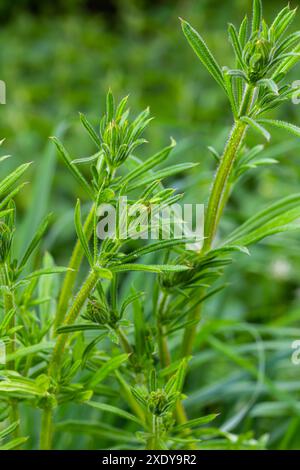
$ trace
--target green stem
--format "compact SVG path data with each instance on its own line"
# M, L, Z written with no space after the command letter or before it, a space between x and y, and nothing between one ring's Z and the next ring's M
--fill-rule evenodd
M159 417L158 417L154 415L152 417L152 435L148 440L146 446L146 450L160 450L161 448L159 444L160 433L159 428L160 430L160 422Z
M211 248L218 226L230 192L229 182L232 169L239 150L245 137L247 128L247 124L237 119L233 126L218 167L209 197L208 206L206 212L204 232L205 236L202 253L207 253ZM185 329L182 345L182 357L192 354L195 339L197 332L197 328L201 315L201 303L191 314L188 319L192 321L196 320L196 322ZM240 116L248 114L253 104L253 99L255 90L251 85L247 85L244 94L240 110Z
M11 425L12 424L17 422L19 423L20 421L19 409L18 405L18 401L15 399L11 399L10 401L10 405L11 407L9 417ZM18 425L14 431L13 434L14 438L18 438L20 429L19 425Z
M162 367L168 367L171 363L171 357L166 336L163 325L161 323L161 318L162 318L167 299L167 294L164 294L163 298L162 298L157 316L157 328L158 342L160 362ZM179 399L176 404L175 411L175 415L177 423L180 424L186 423L188 421L183 404ZM152 445L150 440L148 445Z
M70 270L66 273L60 293L56 315L54 323L54 334L58 327L62 324L68 309L69 301L72 296L73 291L77 275L84 255L84 251L81 244L79 240L77 240L70 259L69 266ZM90 239L93 229L95 206L93 205L86 219L84 226L84 232L87 238Z
M234 162L245 136L247 124L237 119L233 126L218 167L210 194L206 215L205 224L205 237L203 249L204 253L210 250L221 216L225 206L228 193L228 184ZM247 84L244 94L240 110L240 117L248 114L253 103L254 88Z
M9 290L4 293L4 309L5 315L9 314L15 306L14 297L13 291ZM10 399L10 411L9 415L11 424L19 421L18 401L14 399ZM14 353L16 349L16 337L15 333L13 333L7 346L7 352L6 350L8 356ZM10 370L15 370L15 362L13 359L7 363L7 368ZM10 282L8 270L5 264L5 276L7 284L7 288L9 289ZM9 329L15 328L15 314L11 317L9 325ZM19 434L19 425L14 432L14 437L17 438Z
M13 293L10 291L6 291L4 294L4 307L5 315L8 315L10 311L14 308L14 302ZM7 354L8 356L14 353L15 351L15 342L16 340L15 333L13 333L7 346ZM15 315L13 315L10 320L9 325L9 329L13 329L15 326ZM15 362L16 361L12 360L8 362L7 367L8 369L13 370L15 369Z
M167 342L167 340L165 334L164 327L160 325L158 325L158 342L160 361L161 365L163 368L168 367L171 363L171 357Z
M125 334L121 328L119 327L118 326L117 333L122 347L125 353L132 355L134 351L127 338Z
M157 335L159 354L160 362L162 367L168 367L171 363L171 356L169 350L166 336L164 327L162 321L164 310L167 300L167 295L168 294L164 293L158 310L156 319L157 327Z
M46 407L43 411L42 418L42 422L40 440L40 449L43 450L51 450L52 442L53 427L52 414L52 408L48 407Z
M187 326L185 329L182 342L181 353L181 357L185 357L191 355L192 353L194 343L197 331L197 326L201 316L201 312L202 304L201 302L195 309L195 310L188 315L188 321L192 321L196 320L198 322L197 323ZM202 289L198 296L202 297L203 294Z
M167 299L167 295L165 293L162 299L157 316L157 326L158 342L160 362L162 367L168 367L171 363L171 357L166 336L163 325L161 324L161 320L166 303ZM177 423L180 424L186 423L188 420L183 404L180 400L178 400L175 407L175 415ZM148 442L148 446L155 446L153 447L147 447L147 449L156 449L156 442L152 437ZM195 447L189 445L188 449L195 449ZM188 429L186 433L191 433ZM153 445L153 440L155 441Z
M205 237L203 249L204 253L209 250L213 241L221 214L222 204L222 199L227 186L228 181L233 165L234 161L244 137L247 124L241 121L236 121L232 129L229 139L227 143L217 171L211 191L206 213L205 228Z
M137 417L141 419L142 423L146 426L146 417L144 411L133 396L131 392L130 386L128 384L124 379L119 371L115 371L115 375L119 383L121 391L130 408Z
M98 281L98 277L97 273L92 270L87 277L76 297L65 318L64 325L72 325L77 318L86 300ZM63 356L65 347L68 339L68 334L60 334L57 338L52 357L50 362L49 369L49 375L54 377L58 375L59 370Z
M211 191L206 213L205 226L205 238L203 248L203 254L209 251L213 242L220 218L225 205L225 200L228 194L227 190L229 177L231 172L234 161L241 144L244 137L247 125L240 121L236 121L233 127L228 141L225 147L214 181ZM197 332L197 328L201 315L201 303L188 317L188 321L196 322L186 327L184 332L181 352L183 357L191 355ZM199 294L202 296L202 292Z
M77 318L86 300L98 281L98 275L93 271L91 271L85 281L78 293L64 321L64 325L72 325ZM68 334L62 334L57 337L51 360L50 361L48 373L50 377L57 377L59 374L60 368L68 338ZM51 448L52 432L52 424L53 414L52 408L46 407L43 412L42 419L41 441L41 445L48 446L43 448Z

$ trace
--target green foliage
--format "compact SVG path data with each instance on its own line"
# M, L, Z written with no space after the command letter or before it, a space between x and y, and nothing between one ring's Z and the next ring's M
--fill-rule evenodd
M289 101L295 90L285 77L299 59L299 31L285 35L296 11L284 7L269 28L263 18L261 1L254 0L251 31L246 16L238 29L231 23L227 29L236 67L221 67L203 39L185 20L181 20L184 35L206 69L220 86L231 106L233 125L223 151L219 153L220 139L209 148L218 167L214 179L202 157L200 162L188 162L189 150L174 141L157 151L157 139L151 139L149 107L132 118L126 97L117 102L110 89L106 97L105 110L97 123L80 112L81 135L76 134L79 144L82 136L88 139L86 156L72 155L60 141L66 139L58 128L59 138L52 137L58 155L74 180L76 202L72 227L76 242L68 267L58 266L48 251L43 257L44 246L53 233L52 218L44 214L48 195L43 196L36 214L30 213L25 224L30 234L25 240L18 240L19 224L15 200L25 185L21 181L30 164L22 164L0 181L0 257L1 267L0 340L6 345L7 359L0 371L0 449L38 446L28 422L38 409L42 417L38 429L41 449L69 447L64 437L72 432L72 447L86 445L95 448L171 449L262 449L268 447L288 447L297 434L299 407L297 403L298 384L293 379L289 357L291 340L298 337L298 306L275 319L262 315L253 322L250 314L257 314L256 297L263 304L278 294L267 268L272 249L292 258L295 245L287 246L299 227L300 209L298 193L284 197L260 210L259 184L268 183L277 168L286 168L280 158L292 144L282 141L279 147L264 148L261 137L268 143L272 137L268 127L283 130L299 138L300 128L283 120L264 117L267 112ZM172 204L192 194L195 202L201 203L209 182L211 187L205 216L205 240L196 252L186 246L200 241L193 238L159 240L152 242L124 239L118 231L103 240L97 238L98 206L107 202L118 210L121 196L127 196L132 207L159 205L170 210ZM267 419L283 419L275 433ZM49 179L54 175L48 152L42 165L50 166ZM253 248L254 244L276 234L275 239ZM133 232L136 228L133 215L127 222ZM42 182L35 185L34 194L39 195ZM287 231L285 243L277 234ZM252 169L261 170L257 178L253 177ZM288 424L285 420L289 413L294 415ZM5 155L0 160L2 167L8 159ZM284 363L278 349L286 355ZM147 152L145 135L150 142ZM249 314L250 322L242 321Z

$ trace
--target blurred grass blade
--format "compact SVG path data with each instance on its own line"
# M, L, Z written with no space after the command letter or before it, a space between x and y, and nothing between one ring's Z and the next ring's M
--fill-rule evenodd
M24 267L28 260L31 255L40 242L46 231L50 222L51 214L47 216L46 216L44 220L42 221L35 234L24 254L18 266L19 271L20 270Z
M75 226L77 235L83 249L91 267L93 267L94 263L93 257L89 247L88 241L86 237L82 226L81 219L81 210L80 203L79 199L78 199L76 204L74 218Z

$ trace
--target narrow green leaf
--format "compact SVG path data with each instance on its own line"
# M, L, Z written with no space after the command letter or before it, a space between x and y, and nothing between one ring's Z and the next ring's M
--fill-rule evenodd
M59 334L67 334L75 332L83 331L87 331L100 330L106 329L106 327L107 326L94 323L82 323L84 324L80 324L68 325L59 327L56 331Z
M31 164L31 162L20 165L15 171L14 171L1 181L0 186L0 197L3 197L3 195L7 194L15 183L20 179L29 167Z
M48 351L52 349L53 349L55 343L53 342L41 342L43 343L35 344L30 346L18 348L16 352L9 354L6 357L6 361L8 362L32 355L32 354L36 354L44 351Z
M0 440L4 439L6 437L17 429L19 425L19 424L18 420L17 422L14 422L10 425L2 430L0 430Z
M31 255L40 242L48 227L50 221L51 215L51 214L47 216L43 220L38 227L34 236L26 250L18 266L18 269L22 269L25 265Z
M297 9L291 10L289 6L287 6L281 10L276 17L270 27L270 37L275 43L281 37L292 22L295 16Z
M173 176L176 174L184 172L199 165L199 163L192 163L188 162L186 163L178 164L171 166L168 167L160 171L155 172L150 176L144 179L138 181L134 184L128 186L128 191L130 191L139 187L148 185L157 180L161 180L168 177Z
M135 293L128 296L123 302L120 309L120 317L122 318L128 306L137 300L143 298L144 294L143 292L137 292L139 293Z
M226 93L222 72L220 67L210 51L207 46L205 42L200 35L189 23L182 19L181 20L182 29L185 36L190 45L196 54L208 71L217 82L223 89Z
M30 279L44 275L50 275L58 273L64 273L68 271L72 271L72 269L67 267L54 266L53 268L48 268L37 270L27 275L25 279Z
M87 193L93 199L94 195L88 183L82 174L78 169L72 162L72 160L70 156L67 151L59 140L55 137L51 137L57 148L61 157L68 168L80 185Z
M124 112L126 105L128 101L128 97L130 97L127 95L122 99L117 107L116 112L116 120L118 121L122 116Z
M111 413L120 417L136 423L140 425L142 424L140 420L137 417L130 413L125 411L120 408L104 403L90 401L85 403L87 404L87 405L105 412Z
M284 198L256 214L238 228L229 236L224 244L234 244L246 246L262 239L270 235L299 228L300 208L300 194L296 194L285 198Z
M240 27L239 32L239 41L241 45L241 46L243 49L247 41L248 33L248 19L247 15L246 15L243 20Z
M185 376L187 371L188 363L190 359L190 357L185 357L180 363L178 367L177 371L171 378L168 382L166 386L166 392L170 395L177 392L181 393L183 388Z
M290 196L283 198L271 205L260 211L253 216L232 232L232 234L227 238L226 245L231 244L233 240L237 239L254 230L271 221L276 217L279 216L292 209L300 207L300 193L297 193Z
M238 117L238 105L236 101L236 96L235 92L233 88L233 79L231 74L224 68L223 70L224 74L224 82L226 87L227 93L230 103L233 115L235 119Z
M259 123L260 123L273 126L287 131L292 134L298 136L296 137L300 137L300 127L297 126L290 123L278 120L264 119L259 119Z
M18 448L22 446L29 438L27 437L20 437L12 440L7 443L0 446L0 451L13 450Z
M84 157L75 159L70 163L74 164L85 163L89 163L99 159L99 158L102 154L102 150L88 157Z
M255 120L249 117L245 116L244 116L240 118L241 120L251 126L254 130L260 134L268 141L270 140L271 136L269 132Z
M253 0L253 7L252 26L252 33L254 33L260 31L262 23L262 4L261 0Z
M106 112L107 122L111 122L113 118L114 114L114 98L110 88L109 89L106 100Z
M295 46L299 44L300 36L300 31L297 31L291 34L282 41L276 50L274 55L278 56L279 55L288 51L289 50L293 49Z
M0 202L0 209L7 206L10 201L15 197L24 186L28 184L29 183L25 182L12 189L11 189L4 199Z
M172 272L176 272L185 271L189 269L187 266L181 265L153 265L133 264L126 264L122 265L116 265L111 267L111 271L114 272L137 271L142 271L155 273Z
M210 152L218 163L219 163L221 157L220 155L214 147L210 146L207 147Z
M173 139L171 139L171 144L160 151L151 157L150 157L144 162L141 161L137 167L121 179L119 185L122 186L138 178L142 175L144 176L147 172L157 165L163 163L168 157L170 153L175 146L177 142Z
M215 419L218 415L216 412L215 414L211 414L190 420L183 424L179 425L174 428L175 433L176 432L187 429L190 429L209 423Z
M102 146L101 145L101 141L93 127L86 117L83 113L79 113L81 122L89 134L91 138L98 147Z
M182 239L177 239L163 240L156 242L150 244L144 247L135 250L122 258L122 262L126 262L133 260L150 253L156 252L160 250L172 248L181 246L185 244L193 243L197 242L195 238L180 238Z
M270 79L262 79L257 82L257 85L261 85L267 87L273 94L278 95L279 95L278 87L274 80Z
M0 218L6 217L7 215L12 213L14 210L15 209L9 209L1 211L0 212Z
M90 388L94 388L98 383L102 381L112 372L120 367L124 362L128 360L128 354L123 354L116 356L111 359L100 368L94 375L89 382L89 386Z
M80 435L88 435L95 436L99 438L107 440L108 439L113 441L122 442L135 443L141 443L135 437L132 432L127 432L116 427L111 426L107 424L103 423L89 421L73 420L69 420L58 423L56 426L57 431L64 432L76 433Z
M136 387L132 387L131 391L132 393L132 394L138 403L145 407L147 407L147 401L144 395L140 389Z
M241 66L243 65L242 48L241 44L240 43L239 37L235 27L233 24L229 23L228 28L229 37L235 54L237 59L237 63Z

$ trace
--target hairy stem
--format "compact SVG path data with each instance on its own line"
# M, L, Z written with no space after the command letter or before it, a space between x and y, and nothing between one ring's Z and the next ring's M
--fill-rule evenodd
M164 293L162 298L160 304L157 314L156 321L157 332L157 336L159 355L161 365L163 368L169 366L171 363L171 356L169 350L166 336L164 327L162 323L163 315L167 300L167 295L168 294Z
M91 271L84 282L66 316L64 323L64 325L72 325L77 318L86 300L98 281L98 275L93 271ZM51 377L57 377L59 374L61 364L68 338L68 334L60 334L57 338L52 357L50 361L48 373ZM44 409L42 419L41 444L49 446L43 448L51 448L52 433L51 431L52 427L53 413L52 408L48 407Z
M81 244L79 240L77 240L72 253L68 267L71 268L66 274L63 283L60 293L56 315L54 323L54 335L57 328L62 324L68 309L69 301L72 295L78 271L82 261L84 255L84 251ZM95 206L93 205L86 219L84 226L84 232L87 238L90 239L93 229L94 214Z
M160 418L154 415L152 417L152 434L150 438L148 440L146 446L146 450L160 450L161 448L159 444L160 434L159 430L160 422Z
M15 306L14 295L13 291L10 288L10 279L8 269L6 264L4 268L5 273L4 276L7 285L7 289L4 293L4 312L7 316ZM18 402L14 399L10 399L10 411L9 415L11 424L19 421L19 415ZM14 353L16 349L16 337L15 333L13 333L7 346L7 350L6 352L8 356ZM7 368L10 370L15 370L15 362L12 358L7 364ZM15 312L10 320L9 329L15 328ZM14 437L18 437L19 433L19 425L14 432Z
M160 362L162 367L168 367L171 363L171 355L169 349L168 344L163 325L161 324L161 320L166 303L167 299L167 294L164 294L160 304L159 309L157 316L157 328L158 342ZM178 400L175 407L175 417L178 424L182 424L188 421L182 400ZM147 446L153 446L153 438L149 439ZM188 449L196 449L193 445L188 444ZM188 429L186 433L191 433ZM151 449L151 447L147 447L147 449ZM155 447L152 448L155 449Z
M5 315L8 315L14 307L14 302L13 293L10 291L6 291L4 294L4 307ZM6 351L8 356L14 353L15 351L15 342L16 340L15 333L13 333L7 346L7 351ZM14 360L10 360L7 365L7 368L11 370L15 370L15 362ZM9 324L9 329L13 329L15 326L15 313L11 318Z
M65 325L72 325L77 318L86 300L98 281L98 277L97 272L91 271L84 282L66 316L65 320L63 324ZM49 368L49 376L57 376L58 374L65 347L68 339L68 334L62 334L58 336L50 363Z
M52 444L53 423L52 420L52 408L48 407L47 407L43 409L42 420L41 430L40 441L40 449L43 450L51 450Z
M245 138L247 128L247 124L240 120L236 120L233 126L220 161L211 190L206 212L205 225L205 237L202 252L204 254L210 250L223 212L230 192L229 182L232 169L239 150ZM192 325L187 326L184 333L182 345L182 357L192 354L195 339L197 332L197 328L201 315L201 304L190 314L188 320L195 321ZM240 116L247 115L252 107L255 89L251 85L247 85L245 89L240 111Z
M119 327L117 330L117 334L118 334L121 345L125 353L132 355L134 351L127 338L123 330Z
M204 254L210 250L225 203L224 202L227 195L227 189L228 181L235 158L243 140L247 125L240 121L236 121L233 127L228 141L226 145L212 186L206 213L205 226L205 238L202 250ZM188 316L188 321L195 322L186 327L184 332L181 351L182 357L191 355L197 332L197 328L201 315L201 304Z
M233 127L218 168L213 184L210 195L206 213L205 228L205 237L203 249L204 253L210 250L210 248L214 239L223 206L222 201L224 196L235 158L243 140L247 124L241 121L236 121Z

